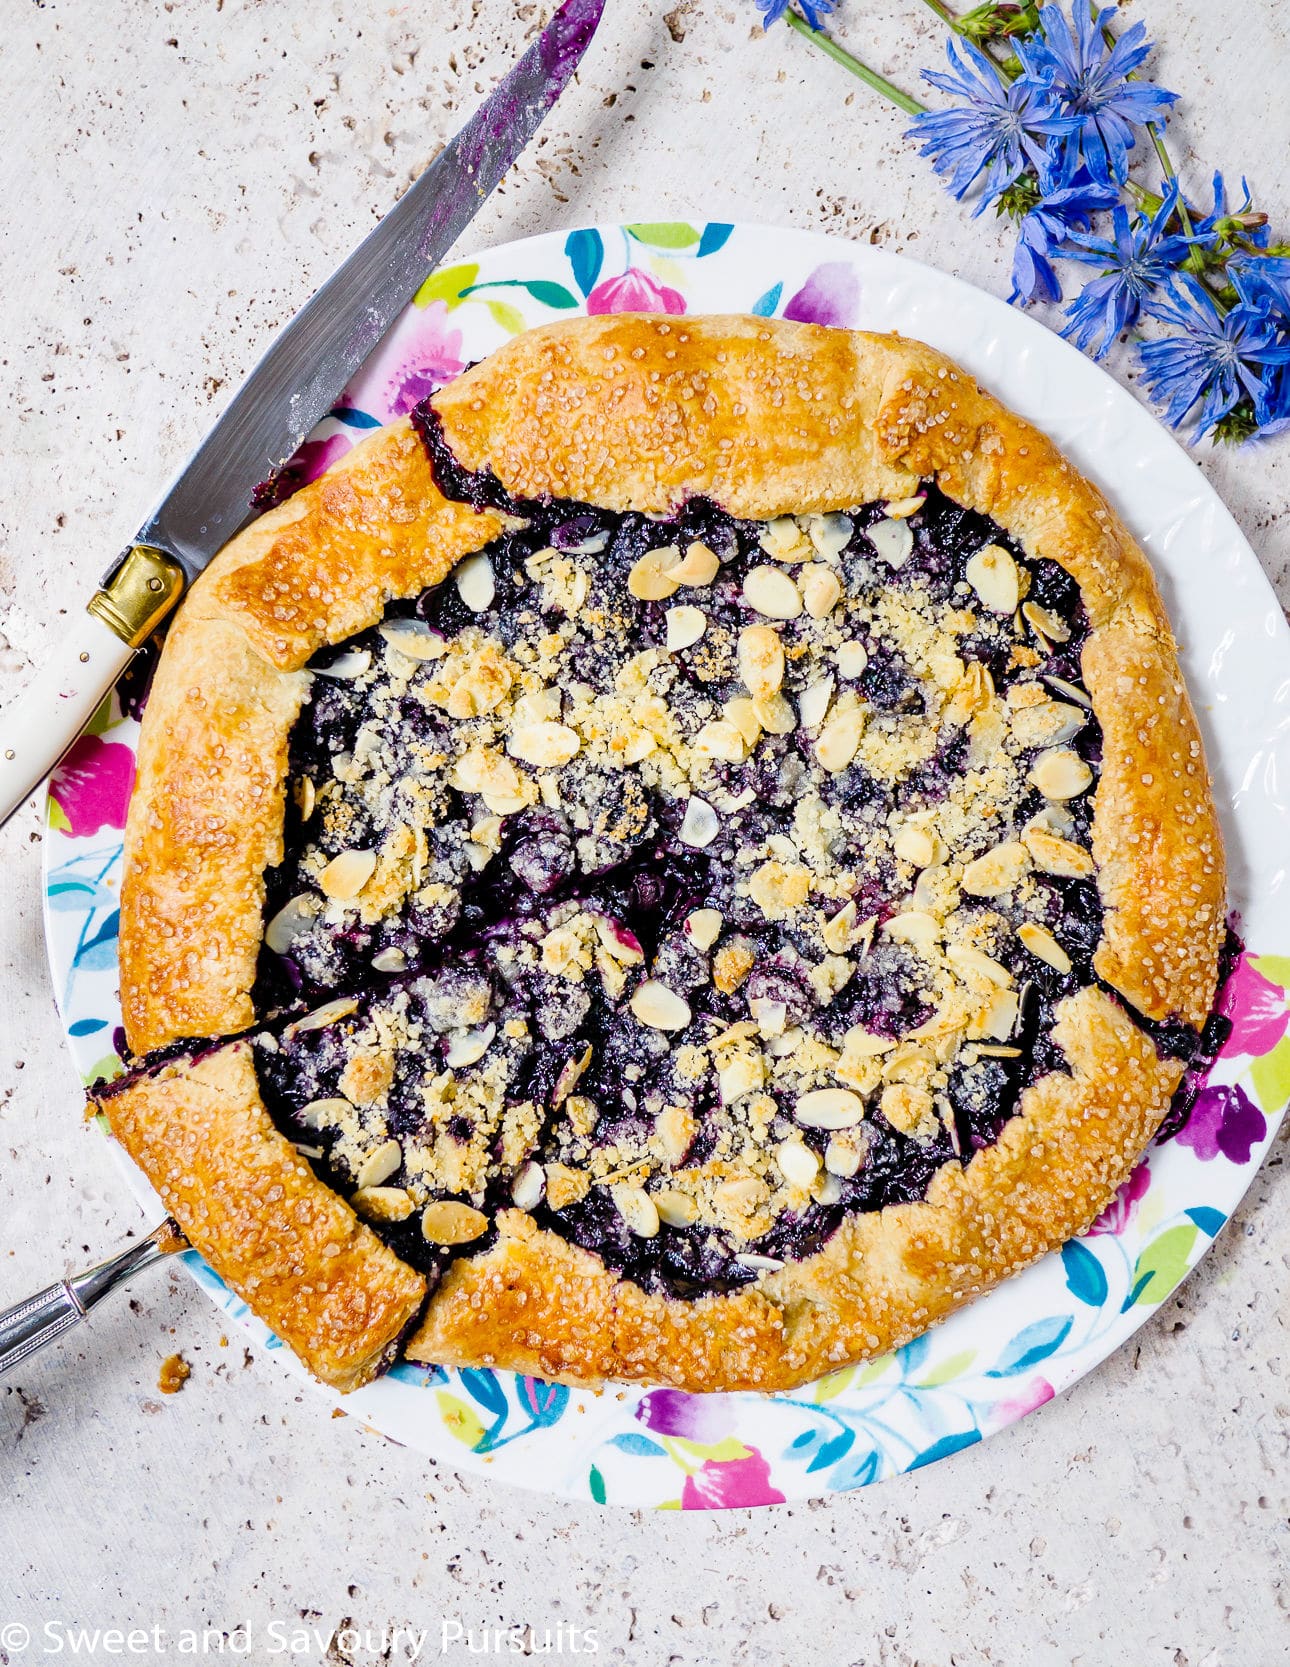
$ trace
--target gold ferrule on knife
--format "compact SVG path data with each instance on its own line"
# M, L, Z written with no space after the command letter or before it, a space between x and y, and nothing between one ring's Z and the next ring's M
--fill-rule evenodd
M184 576L182 567L163 551L146 545L137 545L128 550L117 570L88 603L88 611L100 619L131 648L139 648L157 627L177 601L183 590Z

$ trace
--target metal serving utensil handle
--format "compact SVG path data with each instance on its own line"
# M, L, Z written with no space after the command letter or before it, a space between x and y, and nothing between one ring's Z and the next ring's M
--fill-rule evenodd
M109 1260L60 1282L0 1313L0 1375L10 1370L86 1318L91 1310L108 1294L144 1268L152 1266L174 1252L186 1248L186 1242L173 1222L167 1219L145 1239L134 1242Z

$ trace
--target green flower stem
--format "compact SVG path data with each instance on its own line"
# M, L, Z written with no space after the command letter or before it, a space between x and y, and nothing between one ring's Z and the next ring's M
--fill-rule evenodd
M803 16L792 10L785 12L785 22L824 53L907 114L914 116L925 113L927 108L848 52L823 31L813 30Z

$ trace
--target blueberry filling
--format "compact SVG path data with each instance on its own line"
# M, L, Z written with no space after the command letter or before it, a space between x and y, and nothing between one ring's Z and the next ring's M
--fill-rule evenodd
M389 610L379 626L316 658L311 696L292 734L284 861L267 876L266 937L255 995L266 1022L254 1045L266 1102L280 1127L402 1256L434 1277L454 1254L491 1243L498 1212L514 1206L646 1288L684 1296L734 1289L821 1247L849 1214L924 1197L937 1173L997 1141L1029 1084L1067 1064L1051 1038L1056 1004L1091 983L1102 915L1088 844L1102 738L1080 678L1087 623L1074 580L929 484L908 502L756 524L696 499L667 521L566 502L512 502L494 478L459 469L427 404L416 415L442 491L522 521L443 584ZM1193 1032L1139 1021L1170 1058L1197 1051Z

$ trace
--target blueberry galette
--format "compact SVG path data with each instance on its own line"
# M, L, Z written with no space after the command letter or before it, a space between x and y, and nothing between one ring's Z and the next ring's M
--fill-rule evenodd
M703 1389L781 1388L897 1345L1087 1225L1129 1173L1170 1106L1214 999L1223 916L1224 863L1197 730L1151 571L1105 502L1051 446L940 355L915 342L741 318L674 320L624 316L557 325L520 337L251 526L210 567L172 626L144 718L122 901L122 998L132 1068L101 1105L194 1244L321 1378L352 1388L393 1358L505 1366L578 1383L632 1378Z

